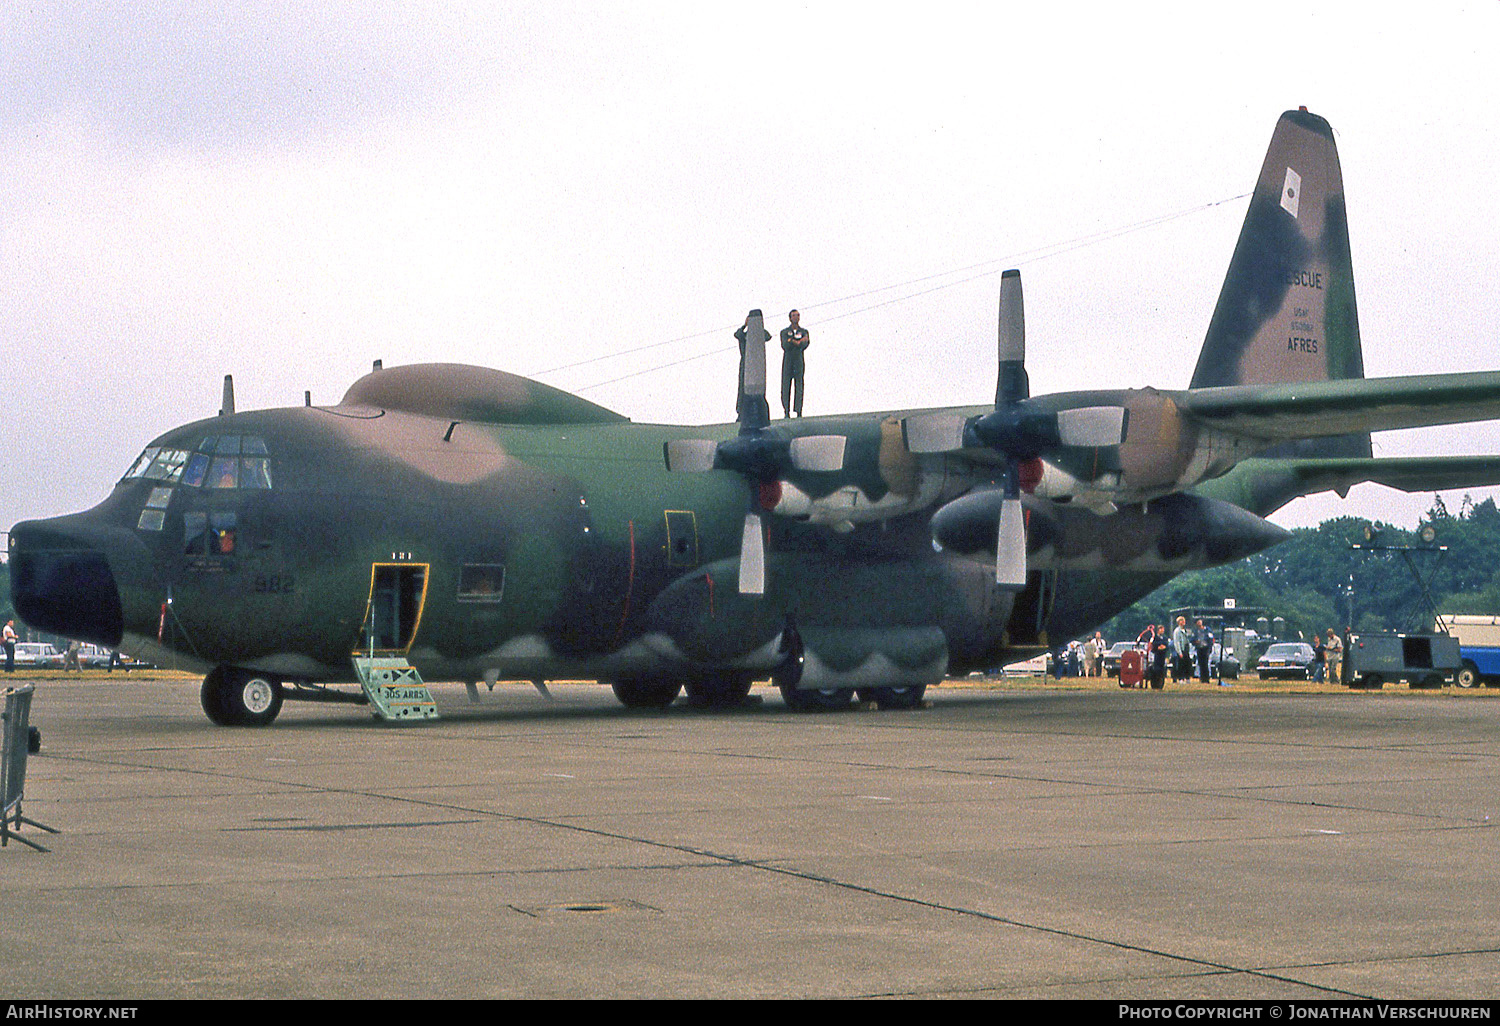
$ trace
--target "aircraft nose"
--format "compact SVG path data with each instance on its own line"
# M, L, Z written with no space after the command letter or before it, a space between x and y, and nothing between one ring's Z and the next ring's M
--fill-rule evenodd
M124 621L120 592L108 555L113 552L122 557L140 543L125 530L67 522L77 518L59 518L55 520L25 522L16 526L10 534L10 569L12 604L18 616L33 628L111 647L119 646L123 635Z

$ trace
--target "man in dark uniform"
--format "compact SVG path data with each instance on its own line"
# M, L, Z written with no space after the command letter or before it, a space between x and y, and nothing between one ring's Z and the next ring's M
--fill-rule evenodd
M1152 689L1160 690L1164 689L1167 670L1167 660L1172 647L1164 624L1158 624L1155 629L1153 636L1148 642L1149 672L1149 682Z
M804 354L809 342L809 332L800 326L800 313L795 309L789 312L789 326L781 331L780 338L783 355L781 386L781 400L785 417L790 417L794 411L797 417L802 417L804 378Z
M1210 665L1211 650L1214 640L1213 633L1206 628L1202 619L1198 619L1193 633L1192 642L1196 658L1199 679L1205 684L1210 680Z

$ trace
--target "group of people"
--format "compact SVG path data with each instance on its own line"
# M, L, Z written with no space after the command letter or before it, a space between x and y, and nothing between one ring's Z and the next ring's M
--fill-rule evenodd
M1168 634L1165 624L1148 625L1137 637L1136 643L1144 658L1142 687L1164 688L1169 671L1173 680L1180 681L1196 678L1206 683L1210 680L1212 648L1217 638L1201 619L1190 629L1185 616L1178 616L1175 628ZM1101 632L1085 640L1072 642L1053 662L1056 676L1076 676L1093 677L1105 675L1104 656L1109 647ZM1122 679L1122 687L1132 686Z
M1165 624L1148 625L1137 638L1137 643L1145 646L1145 671L1142 685L1157 689L1164 688L1169 666L1173 681L1191 680L1196 676L1203 684L1210 681L1212 652L1216 639L1212 631L1199 618L1190 629L1186 617L1179 614L1174 627L1169 635ZM1221 678L1219 686L1229 686Z
M1104 675L1103 658L1108 646L1101 633L1096 631L1094 636L1082 642L1073 641L1059 655L1054 657L1054 675L1059 676L1079 676L1092 677Z
M788 313L789 325L780 332L780 342L783 353L781 380L781 403L786 418L803 416L803 399L805 364L805 352L811 342L809 332L800 325L800 312L794 308ZM741 375L743 379L743 355L749 321L747 317L745 324L735 331L735 337L739 343L742 360ZM771 333L763 331L764 337L761 341L770 341Z
M1165 624L1148 625L1137 637L1136 645L1143 655L1143 678L1139 686L1162 689L1169 674L1174 681L1198 680L1207 684L1212 678L1212 652L1217 639L1201 618L1190 627L1185 616L1179 615L1169 635ZM1106 675L1103 658L1108 646L1100 631L1084 641L1073 641L1054 661L1054 675L1095 677ZM1323 635L1314 635L1311 680L1341 682L1345 643L1332 627ZM1222 687L1232 686L1221 678L1217 684ZM1121 687L1133 687L1122 676Z

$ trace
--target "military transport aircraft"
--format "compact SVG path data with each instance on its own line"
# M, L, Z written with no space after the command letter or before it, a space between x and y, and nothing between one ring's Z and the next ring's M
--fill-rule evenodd
M203 705L211 720L228 726L269 724L286 698L362 698L334 685L358 683L388 718L432 713L421 678L463 681L601 679L630 707L666 706L682 691L710 705L735 703L768 674L794 710L838 708L856 692L884 708L913 707L945 675L1002 664L1088 631L1181 571L1231 562L1275 544L1286 532L1261 518L1296 495L1368 480L1418 489L1500 483L1499 459L1372 460L1369 431L1500 417L1500 371L1364 380L1341 175L1330 125L1303 108L1278 121L1189 389L1099 390L1030 396L1019 272L1003 276L995 406L770 420L766 403L764 333L758 311L747 318L736 423L696 428L638 424L579 397L499 370L443 364L380 368L354 383L337 406L235 412L229 389L221 415L172 430L151 442L104 502L88 512L19 524L10 533L13 606L31 626L204 671Z

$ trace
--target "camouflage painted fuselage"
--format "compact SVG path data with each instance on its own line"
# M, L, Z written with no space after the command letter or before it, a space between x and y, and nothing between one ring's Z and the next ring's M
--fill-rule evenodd
M352 681L355 651L398 650L432 680L595 678L621 683L783 673L788 687L838 689L930 684L950 673L996 665L1090 630L1179 572L1233 561L1275 543L1284 533L1259 518L1298 493L1363 480L1461 482L1492 468L1390 465L1370 458L1369 431L1500 416L1500 373L1364 380L1341 176L1330 126L1307 111L1288 111L1277 124L1190 390L1103 390L1032 397L997 386L996 407L878 413L699 428L640 425L570 394L496 370L441 364L379 370L355 383L337 407L248 412L185 425L156 440L103 504L86 513L18 525L11 533L12 594L18 614L36 627L210 669L227 667L289 681ZM731 459L737 431L756 453L803 435L843 443L840 469L812 471ZM998 587L1002 474L1032 470L1023 534L1006 534L1007 557L1024 543L1023 588ZM1064 413L1119 427L1105 445L1097 432L1063 432ZM668 443L699 459L698 473L669 471ZM743 547L756 523L767 524L762 595L758 545ZM1012 434L976 430L983 413L1015 425ZM746 591L739 580L742 553L751 552Z
M994 539L979 531L934 545L933 513L971 492L981 524L995 519L984 503L987 468L968 459L912 454L901 445L900 413L800 419L771 426L784 435L837 433L848 440L843 470L790 473L776 496L764 497L735 473L671 474L662 459L664 442L691 434L730 437L735 425L706 429L633 424L583 400L501 372L446 364L380 370L356 383L340 406L250 412L193 423L161 436L105 503L89 513L16 527L17 597L32 620L197 667L232 666L294 680L352 680L351 654L371 646L401 649L429 679L686 678L719 672L768 673L782 662L789 627L801 639L806 688L926 683L1045 646L1057 627L1080 630L1115 612L1109 598L1070 576L1112 570L1172 572L1235 558L1279 539L1252 518L1228 523L1176 495L1168 516L1151 506L1103 516L1032 497L1034 582L1019 595L993 584ZM102 559L119 603L118 619L83 629L60 598L47 605L47 582L85 577L79 566ZM771 507L766 594L742 595L737 587L740 526L752 500ZM372 618L383 578L407 587L405 621L382 635ZM215 483L220 461L240 471L230 487ZM252 450L258 455L218 461L215 449ZM74 594L71 604L109 605Z

